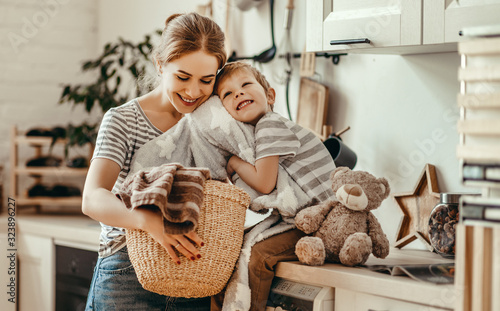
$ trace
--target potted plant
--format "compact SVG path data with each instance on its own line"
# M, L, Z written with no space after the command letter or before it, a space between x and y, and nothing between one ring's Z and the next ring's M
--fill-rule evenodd
M109 109L120 105L126 102L133 96L138 97L151 89L142 87L137 83L132 87L123 81L131 81L135 82L141 77L146 74L148 66L151 66L150 56L152 51L151 35L145 35L142 41L135 43L120 38L115 42L107 43L104 47L102 54L93 60L85 61L81 67L82 72L94 74L95 80L86 84L63 85L63 90L59 100L59 104L69 104L74 106L83 105L89 114L96 104L103 114ZM99 127L97 123L90 123L84 122L79 125L68 124L66 133L67 143L65 147L65 156L67 157L69 148L75 146L83 146L89 143L94 147ZM161 31L156 31L153 35L161 35Z

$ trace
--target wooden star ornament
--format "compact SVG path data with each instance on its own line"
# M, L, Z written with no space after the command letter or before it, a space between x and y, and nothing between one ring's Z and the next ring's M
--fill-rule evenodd
M426 247L433 252L433 248L430 243L428 222L433 208L440 201L440 196L435 167L431 164L427 164L421 174L413 191L408 193L393 194L393 196L397 204L400 208L404 215L399 225L396 241L394 247L401 248L417 239L423 242Z

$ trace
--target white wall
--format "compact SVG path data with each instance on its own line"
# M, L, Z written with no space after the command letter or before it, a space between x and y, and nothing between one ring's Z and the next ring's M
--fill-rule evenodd
M345 134L344 140L358 155L358 164L356 169L369 171L377 176L389 178L393 193L407 193L413 190L426 163L436 165L438 183L441 192L471 192L459 183L459 164L455 154L455 148L458 143L458 135L454 127L459 115L456 98L459 88L456 76L459 61L459 57L453 53L443 53L413 56L371 55L350 55L343 58L332 74L331 85L333 92L331 99L329 120L337 129L349 124L353 129ZM394 240L397 233L401 212L392 198L385 201L382 207L375 212L388 236ZM411 246L421 248L420 241Z
M343 135L343 140L359 155L356 169L366 170L376 175L390 179L393 193L412 191L426 162L436 165L441 192L461 192L470 191L460 186L455 149L458 139L455 128L458 111L455 100L459 85L456 76L460 58L454 53L411 56L379 55L355 55L342 56L338 65L333 65L330 59L317 59L317 71L321 81L330 88L330 99L328 123L336 130L350 124L351 130ZM59 93L55 86L60 79L78 79L73 74L79 70L73 59L83 59L94 51L96 47L90 42L97 42L98 52L103 44L120 36L133 41L141 39L143 35L162 27L166 17L172 13L192 10L199 4L204 4L209 1L196 0L174 1L151 0L137 1L102 0L97 2L98 20L87 26L92 34L95 30L95 25L99 25L98 35L84 47L84 53L75 47L77 39L65 37L64 42L70 41L74 52L49 57L53 59L72 57L67 66L56 66L48 79L52 93L48 94L44 82L37 83L26 92L25 83L31 69L43 66L47 62L39 54L41 47L35 44L47 36L55 36L56 18L82 20L74 11L58 15L45 28L26 45L21 55L13 53L6 42L6 30L2 31L2 50L9 52L9 59L18 59L17 64L25 73L17 73L18 69L11 69L8 77L2 72L0 99L2 115L23 122L53 122L52 113L63 114L60 107L54 108ZM255 55L271 46L269 23L269 6L266 0L262 5L242 13L233 4L230 8L231 19L230 32L231 45L240 55ZM402 215L392 198L386 200L376 213L391 241L395 240L397 228ZM302 52L305 42L305 1L295 1L291 41L291 47L294 52ZM283 72L283 60L276 58L273 62L259 66L277 90L278 98L276 111L286 116L284 87L273 78ZM284 46L283 16L287 0L275 0L275 37L277 46L282 50ZM4 1L0 5L8 8L16 7L16 18L8 31L21 29L23 16L31 17L37 9L36 4L28 11L19 11L19 1ZM294 72L290 92L293 117L296 113L299 79L299 59L293 61ZM214 0L214 19L225 29L225 0ZM37 117L22 115L27 101ZM68 45L52 37L58 48ZM92 6L80 4L87 15ZM67 5L68 9L80 3L74 0ZM39 73L36 81L45 81L43 73ZM6 132L5 124L1 124L0 130L4 137ZM59 50L41 53L47 57ZM2 56L1 67L9 68ZM410 245L417 248L423 247L417 242ZM23 93L26 98L19 99L17 95ZM44 97L43 103L38 99L41 93ZM27 69L22 67L26 63L30 64ZM6 152L1 155L6 160ZM6 99L4 94L10 94Z
M459 57L456 52L407 56L389 55L367 55L351 54L341 57L339 65L333 65L329 59L317 59L316 70L320 80L330 88L330 98L328 122L336 131L348 125L352 128L342 136L345 143L358 154L358 163L356 169L368 171L377 176L389 178L393 193L405 193L413 190L427 162L436 166L439 187L441 192L471 192L470 188L462 187L459 178L459 163L454 153L459 138L454 126L460 113L456 103L456 94L460 91L457 76ZM235 12L243 22L235 25L231 34L244 33L232 42L245 51L260 51L252 43L266 41L262 38L269 29L265 21L268 13L267 4L244 13ZM375 212L391 242L395 241L402 214L392 196ZM295 1L292 31L292 48L296 53L303 50L305 39L305 1ZM276 0L275 5L275 24L276 38L281 47L284 36L282 25L285 0ZM295 117L299 80L298 73L299 61L295 60L294 75L290 94L293 113ZM263 67L268 78L283 70L279 60ZM279 101L276 105L278 111L285 116L283 87L270 80L278 89ZM425 248L418 240L408 246L414 248ZM259 21L253 22L246 20L251 16ZM261 51L266 46L259 45ZM243 42L242 37L249 38Z
M82 109L73 109L68 105L59 105L58 100L62 92L61 84L81 82L88 78L80 74L81 61L96 57L97 37L97 0L1 0L0 5L0 112L1 119L0 126L0 163L4 165L4 184L8 184L10 129L13 124L23 131L36 126L50 127L58 125L65 125L71 122L76 124L82 121L84 114ZM6 186L6 196L10 192ZM27 153L27 157L35 155Z

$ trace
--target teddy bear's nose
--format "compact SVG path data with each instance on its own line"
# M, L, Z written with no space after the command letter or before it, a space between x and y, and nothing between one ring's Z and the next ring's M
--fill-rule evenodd
M347 194L354 196L361 196L362 194L362 190L360 186L356 185L354 185L348 184L344 186L344 188Z

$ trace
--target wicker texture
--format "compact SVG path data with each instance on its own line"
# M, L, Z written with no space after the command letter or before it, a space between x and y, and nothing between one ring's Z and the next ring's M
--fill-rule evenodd
M205 244L200 250L201 258L194 261L188 259L179 253L180 265L175 264L164 248L152 239L148 233L140 230L127 230L127 245L130 259L135 269L139 281L144 289L160 294L173 297L184 297L188 298L212 296L221 291L228 281L232 273L239 255L243 239L243 233L246 210L250 202L250 198L248 194L236 186L218 181L206 180L204 187L204 200L201 210L198 224L197 233Z

